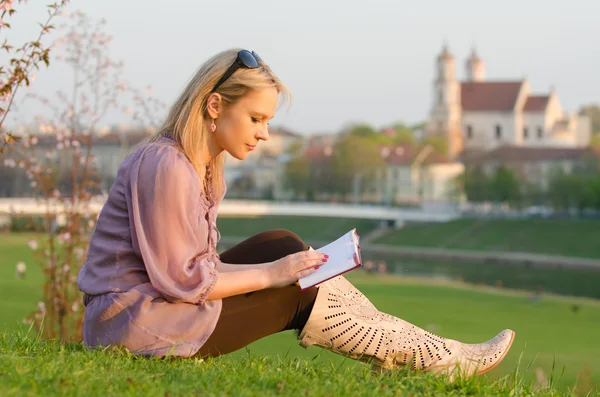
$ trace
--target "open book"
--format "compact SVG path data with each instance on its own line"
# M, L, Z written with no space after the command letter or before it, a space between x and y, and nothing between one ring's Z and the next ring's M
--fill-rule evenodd
M329 255L328 261L322 265L317 271L308 276L304 277L299 280L299 284L302 290L305 290L341 274L349 271L361 266L362 262L360 253L359 238L355 228L328 245L317 249L318 252Z

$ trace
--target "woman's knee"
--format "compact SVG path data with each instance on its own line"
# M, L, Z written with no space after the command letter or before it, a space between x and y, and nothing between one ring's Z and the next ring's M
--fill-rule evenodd
M307 250L309 248L300 237L291 231L286 229L275 229L264 232L271 239L278 240L279 243L286 247L289 253L293 253Z

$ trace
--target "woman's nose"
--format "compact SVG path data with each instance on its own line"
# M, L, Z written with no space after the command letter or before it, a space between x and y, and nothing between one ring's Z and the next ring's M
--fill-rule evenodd
M258 138L265 141L269 140L269 137L268 126L265 126L263 130L262 128L257 137Z

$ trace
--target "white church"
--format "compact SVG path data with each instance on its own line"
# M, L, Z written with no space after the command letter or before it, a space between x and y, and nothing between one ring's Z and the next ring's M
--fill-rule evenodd
M428 135L444 136L448 139L450 157L454 158L465 150L489 151L502 146L575 148L588 146L591 134L591 124L589 118L573 114L567 114L563 111L557 93L553 90L544 94L533 94L527 79L517 80L487 81L485 77L485 66L474 50L466 62L466 81L457 80L455 59L445 45L436 61L436 77L434 81L434 96L432 108L426 129Z

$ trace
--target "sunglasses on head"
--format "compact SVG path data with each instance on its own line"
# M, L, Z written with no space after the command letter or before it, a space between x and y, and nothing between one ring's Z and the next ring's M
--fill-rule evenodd
M237 55L237 57L233 64L229 67L213 88L211 92L215 92L219 86L229 78L236 70L240 68L253 69L258 68L260 63L262 60L254 51L240 50Z

